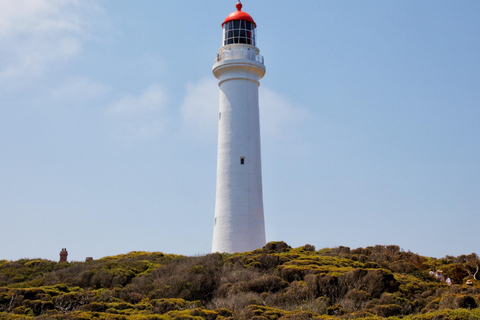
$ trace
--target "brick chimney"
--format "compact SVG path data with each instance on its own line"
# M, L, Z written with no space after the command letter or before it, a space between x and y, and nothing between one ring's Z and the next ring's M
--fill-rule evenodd
M67 248L62 248L61 252L60 253L60 262L66 262L67 260L68 253L66 249Z

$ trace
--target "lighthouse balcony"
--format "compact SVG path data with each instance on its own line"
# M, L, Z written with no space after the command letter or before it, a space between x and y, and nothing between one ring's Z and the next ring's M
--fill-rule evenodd
M256 50L249 48L244 47L240 48L236 48L233 50L229 49L221 52L217 54L214 60L214 63L216 63L227 60L231 60L244 59L251 60L264 64L264 57L256 52Z

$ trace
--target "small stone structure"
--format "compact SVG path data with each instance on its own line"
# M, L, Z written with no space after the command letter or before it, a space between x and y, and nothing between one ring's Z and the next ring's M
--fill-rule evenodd
M66 248L62 248L61 252L60 253L60 262L66 262L67 260L68 253Z

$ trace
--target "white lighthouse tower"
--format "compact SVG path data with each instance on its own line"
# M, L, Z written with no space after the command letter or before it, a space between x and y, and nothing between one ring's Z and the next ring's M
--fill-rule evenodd
M256 46L256 24L250 15L241 11L242 5L240 1L236 4L237 10L226 17L222 25L223 29L223 44L216 57L212 72L219 81L220 93L216 197L214 230L212 252L225 252L229 253L249 251L262 247L266 244L263 204L261 162L261 157L258 90L260 80L264 75L266 70L259 50Z

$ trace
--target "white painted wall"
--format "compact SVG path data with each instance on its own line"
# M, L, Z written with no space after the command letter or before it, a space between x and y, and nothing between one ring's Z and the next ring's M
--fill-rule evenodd
M266 244L263 206L260 135L258 91L259 81L265 74L265 69L258 48L250 45L236 44L222 47L213 67L213 73L219 80L220 93L216 200L214 230L212 252L225 252L229 253L249 251L262 247ZM244 165L240 163L244 156Z

